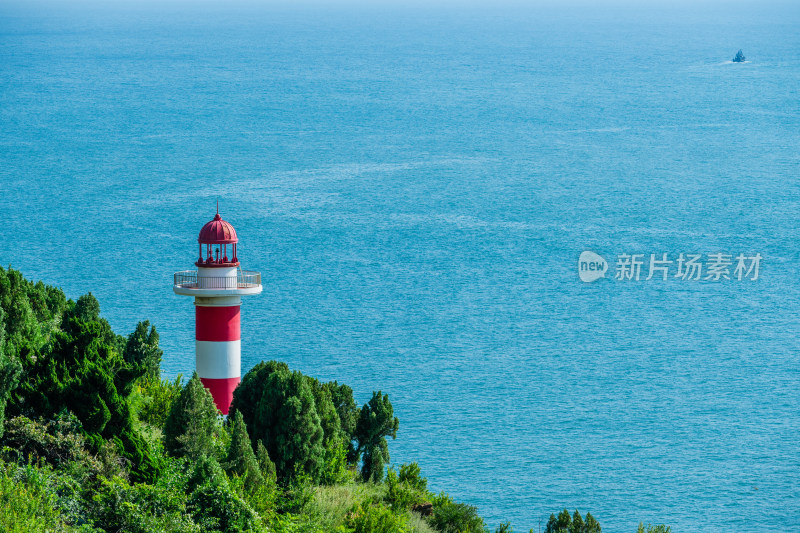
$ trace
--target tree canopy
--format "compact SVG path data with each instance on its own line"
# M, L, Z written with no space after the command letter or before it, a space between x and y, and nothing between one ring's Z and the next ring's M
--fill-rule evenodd
M391 436L394 440L399 426L399 420L393 416L393 409L388 397L377 390L373 395L369 402L362 407L356 428L355 436L358 442L357 454L363 454L362 476L365 480L378 481L382 480L384 467L390 459L386 437Z
M75 303L68 302L63 309L60 328L47 328L49 340L47 344L22 343L15 351L21 366L19 385L11 394L8 405L10 416L35 414L51 417L68 410L75 414L80 421L90 447L97 451L107 438L116 443L124 457L132 462L134 478L144 480L153 479L159 467L148 444L135 430L130 406L127 400L136 379L143 375L146 369L142 364L125 362L121 354L125 339L113 333L107 321L99 316L100 305L90 292Z
M310 381L299 372L291 372L285 364L272 361L258 365L246 375L234 393L230 413L241 412L251 438L261 441L275 465L278 480L287 482L301 472L315 480L319 478L324 461L324 432Z
M196 371L172 405L163 430L165 450L171 455L177 457L187 457L195 460L202 456L214 456L216 451L215 446L216 437L219 432L220 423L218 418L219 412L210 393L203 385Z

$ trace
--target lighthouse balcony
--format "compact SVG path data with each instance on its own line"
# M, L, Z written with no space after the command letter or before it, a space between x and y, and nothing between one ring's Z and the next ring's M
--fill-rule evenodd
M247 295L259 294L262 290L261 276L259 272L236 270L225 276L214 276L204 275L209 271L215 272L211 269L202 269L205 271L189 270L174 273L174 282L173 289L176 294L195 296L214 296Z

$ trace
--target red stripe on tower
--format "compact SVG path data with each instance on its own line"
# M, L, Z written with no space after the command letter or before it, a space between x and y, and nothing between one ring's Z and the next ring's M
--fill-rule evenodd
M234 391L241 380L239 376L226 379L211 379L201 378L201 382L209 391L214 399L215 403L223 415L227 415L232 401Z
M237 340L241 340L240 317L240 306L210 307L196 305L196 340L223 342L221 341Z

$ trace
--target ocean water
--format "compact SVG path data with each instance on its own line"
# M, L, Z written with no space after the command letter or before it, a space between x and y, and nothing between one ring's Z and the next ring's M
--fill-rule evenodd
M149 6L54 5L7 2L0 5L0 206L4 220L0 261L77 296L92 290L117 332L128 333L139 320L150 319L160 331L166 375L189 374L194 366L193 303L171 293L172 272L193 267L198 230L214 213L215 201L239 234L242 268L261 271L265 292L245 299L242 310L243 371L263 359L281 359L307 374L351 384L360 403L379 389L389 394L401 423L397 439L389 443L393 464L418 460L431 486L477 506L492 527L509 519L518 531L535 530L562 507L592 512L609 533L635 531L638 521L670 523L676 532L800 531L800 319L798 313L800 175L800 10L790 3L657 7L307 7L188 4ZM614 280L619 254L665 254L674 261L680 253L762 255L758 280L699 280L659 279ZM582 284L577 261L583 250L598 252L610 263L607 278ZM741 47L749 62L729 62Z

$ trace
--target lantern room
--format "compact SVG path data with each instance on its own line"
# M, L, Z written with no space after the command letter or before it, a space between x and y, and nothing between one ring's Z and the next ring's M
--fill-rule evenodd
M198 238L199 248L199 257L196 266L201 267L239 267L237 252L238 239L235 230L230 223L222 219L218 211L214 219L205 224L201 230Z

